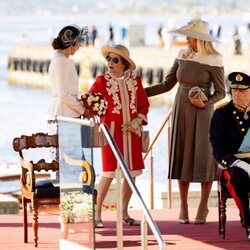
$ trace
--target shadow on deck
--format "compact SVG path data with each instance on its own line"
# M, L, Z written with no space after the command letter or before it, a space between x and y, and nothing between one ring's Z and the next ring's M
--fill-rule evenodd
M217 208L211 207L206 224L202 225L197 225L191 224L196 212L196 208L190 208L189 212L191 223L186 225L182 225L178 223L179 208L156 210L152 210L151 213L159 228L163 238L167 244L167 249L227 249L231 250L238 249L249 249L250 242L247 242L244 228L241 227L239 220L238 209L235 207L229 207L227 210L226 240L222 240L218 233L218 213ZM25 244L23 240L22 214L16 215L0 215L0 238L2 250L19 249L34 249L33 242L33 232L30 223L29 234L29 243ZM49 214L45 213L41 213L39 217L40 224L39 231L39 243L38 248L43 249L59 249L59 242L60 232L58 220L58 213ZM117 249L116 228L116 212L112 211L105 211L103 214L103 220L105 224L105 228L96 230L96 249ZM141 249L141 245L140 226L130 226L124 225L124 249ZM149 229L148 244L148 249L159 249L155 238ZM131 210L130 215L138 220L142 219L142 213L138 210ZM33 217L30 214L29 223ZM72 237L69 234L69 239Z

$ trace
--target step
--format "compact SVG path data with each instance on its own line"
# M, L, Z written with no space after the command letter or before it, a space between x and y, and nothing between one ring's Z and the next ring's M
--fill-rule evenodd
M0 214L18 214L19 212L19 204L18 199L17 199L13 197L8 195L0 194Z

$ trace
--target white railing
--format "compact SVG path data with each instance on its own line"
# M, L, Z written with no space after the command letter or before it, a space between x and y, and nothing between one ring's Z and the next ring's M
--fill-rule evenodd
M167 247L162 237L158 227L154 221L139 192L122 156L109 130L105 124L100 124L100 127L104 134L120 166L120 170L117 171L118 180L117 181L118 185L120 185L121 177L119 171L123 171L122 172L128 183L133 193L137 198L138 202L140 205L143 212L144 217L156 238L160 250L163 250ZM63 122L81 125L88 126L93 126L95 122L92 121L66 117L58 116L56 120ZM117 217L118 219L117 223L117 227L118 243L117 242L118 249L123 249L122 235L123 237L122 226L121 205L117 208L119 209ZM147 228L143 220L141 224L142 232L142 246L144 250L147 245L146 240ZM117 192L121 192L121 187L117 188ZM118 199L122 196L117 194Z
M165 127L167 127L167 134L168 152L167 156L169 160L170 148L170 139L171 119L172 111L170 111L168 115L166 117L160 128L156 134L155 138L152 141L147 152L145 153L144 158L144 162L149 155L150 152L150 208L153 209L154 209L154 163L153 148L155 145L155 144L159 138ZM172 186L171 179L168 179L168 207L171 208L172 206Z

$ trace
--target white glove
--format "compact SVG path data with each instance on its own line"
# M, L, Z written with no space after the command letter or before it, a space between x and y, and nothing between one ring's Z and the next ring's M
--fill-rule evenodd
M248 174L250 177L250 164L246 163L248 162L243 161L239 161L236 165L241 168L245 170Z

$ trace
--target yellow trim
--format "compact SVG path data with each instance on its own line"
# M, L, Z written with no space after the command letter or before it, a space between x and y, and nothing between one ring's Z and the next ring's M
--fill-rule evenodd
M246 89L250 88L250 86L246 85L238 84L232 84L231 83L230 88L235 89L233 88L242 89Z
M240 153L234 154L234 155L239 158L250 158L250 152L242 152L244 153Z
M80 177L82 181L86 184L90 186L93 178L94 178L91 173L91 167L89 163L87 161L83 160L74 159L69 156L68 155L64 153L64 158L67 163L72 166L77 166L82 167L87 171L83 171L80 173Z

